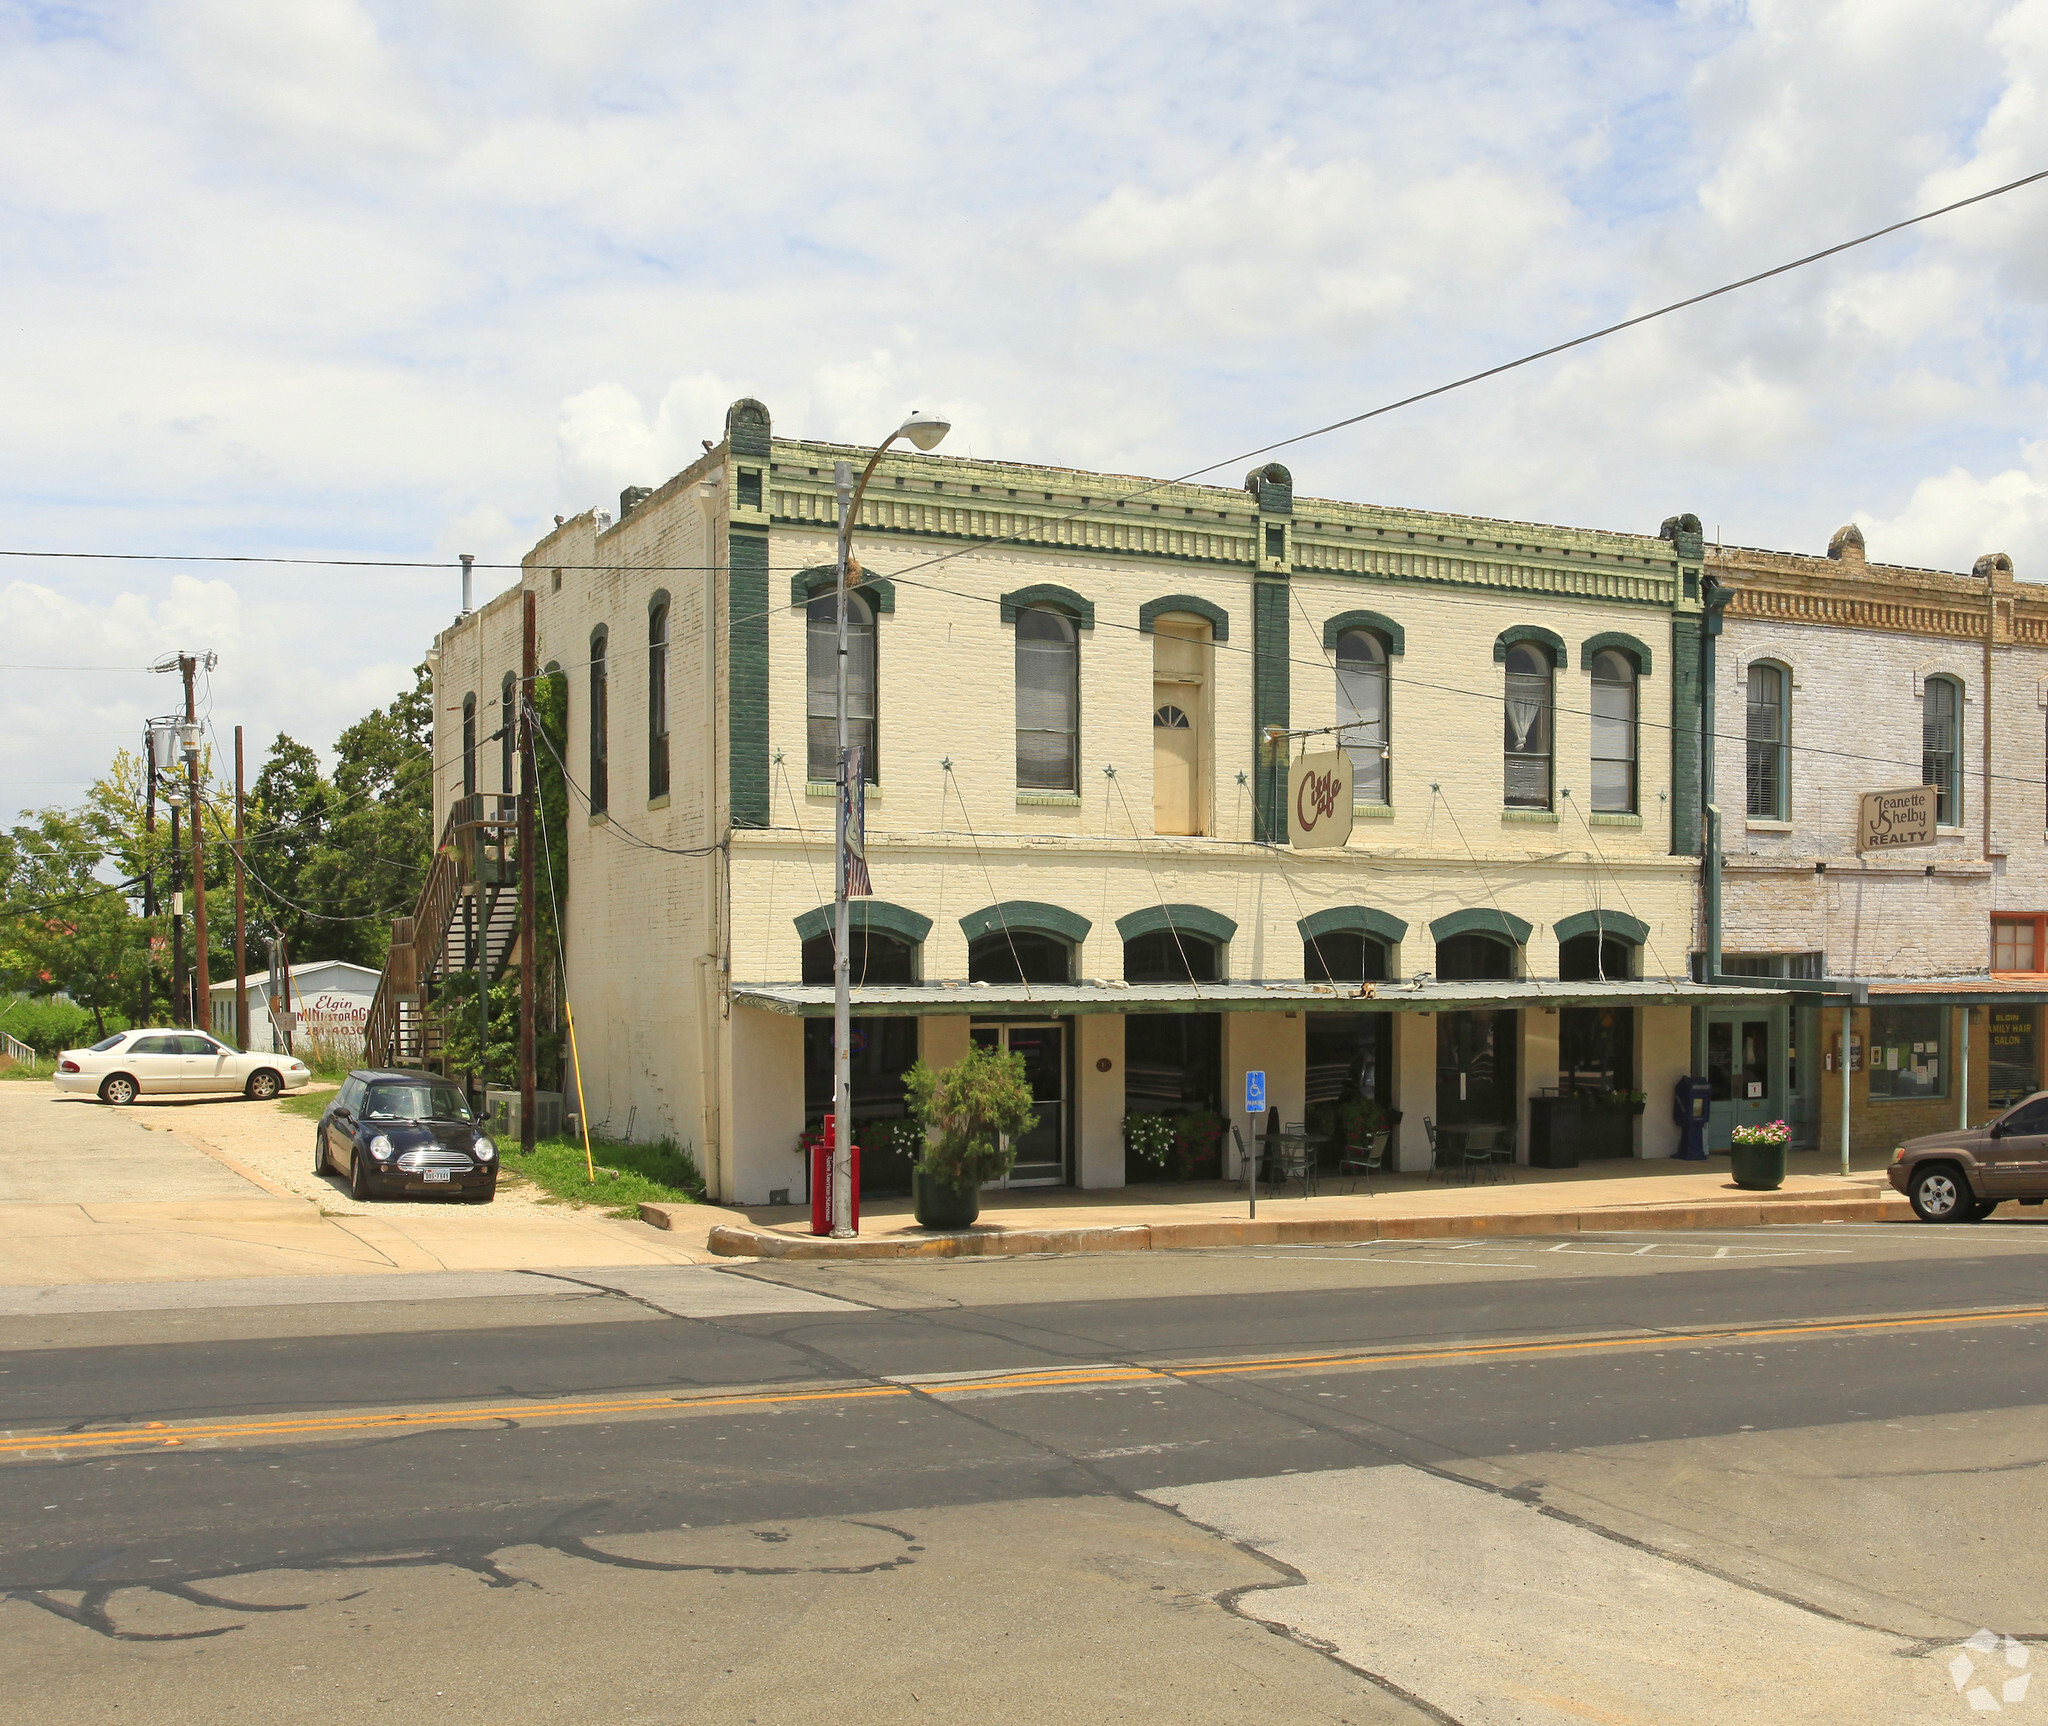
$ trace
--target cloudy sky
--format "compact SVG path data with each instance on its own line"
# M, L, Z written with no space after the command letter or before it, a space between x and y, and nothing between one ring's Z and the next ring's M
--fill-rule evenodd
M2048 1L1382 0L1369 4L880 0L704 6L681 0L0 0L0 127L3 550L515 560L551 519L674 472L741 393L760 396L785 432L869 440L914 405L947 411L959 453L1176 474L2048 166ZM1288 454L1304 492L1641 531L1686 508L1731 542L1819 551L1835 525L1858 519L1875 558L1959 569L1994 547L2048 580L2048 184L1727 300ZM214 650L213 718L318 744L394 692L458 596L452 572L0 559L0 665L136 667L179 647ZM137 671L0 670L0 811L72 799L173 688Z

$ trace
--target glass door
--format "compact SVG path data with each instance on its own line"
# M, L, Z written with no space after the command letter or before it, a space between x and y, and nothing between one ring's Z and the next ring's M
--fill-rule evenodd
M1000 1185L1011 1187L1064 1184L1067 1179L1067 1026L1061 1023L978 1025L970 1032L976 1045L1022 1056L1039 1119L1014 1142L1015 1158L1009 1178Z
M1777 1087L1773 1024L1769 1017L1741 1014L1710 1014L1707 1021L1707 1073L1712 1087L1707 1142L1709 1150L1728 1150L1733 1126L1764 1124L1784 1117L1783 1099Z

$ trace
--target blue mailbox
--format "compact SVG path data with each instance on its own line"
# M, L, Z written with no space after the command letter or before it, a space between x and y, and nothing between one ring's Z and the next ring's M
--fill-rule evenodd
M1674 1090L1673 1119L1681 1128L1680 1146L1676 1154L1681 1160L1705 1160L1708 1154L1705 1139L1712 1099L1712 1082L1707 1078L1689 1075L1678 1078Z

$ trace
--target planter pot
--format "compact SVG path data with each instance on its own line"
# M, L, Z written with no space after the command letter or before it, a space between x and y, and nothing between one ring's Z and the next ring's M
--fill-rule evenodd
M1753 1190L1775 1190L1781 1186L1786 1172L1786 1145L1731 1145L1731 1170L1734 1183L1740 1187Z
M921 1170L913 1172L914 1210L917 1223L923 1228L939 1230L958 1230L968 1228L976 1221L979 1211L979 1193L977 1188L958 1188L931 1178Z

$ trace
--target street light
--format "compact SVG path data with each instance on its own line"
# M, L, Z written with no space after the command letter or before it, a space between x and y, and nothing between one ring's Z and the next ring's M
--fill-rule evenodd
M952 428L945 418L914 409L902 424L876 447L856 485L850 461L840 460L834 465L839 525L835 572L836 622L837 811L835 820L834 1111L834 1148L831 1201L832 1233L835 1238L852 1237L850 1054L850 920L848 894L849 865L847 819L849 811L847 677L849 645L848 574L852 531L862 496L883 454L900 438L927 452L935 448Z

